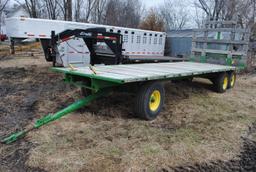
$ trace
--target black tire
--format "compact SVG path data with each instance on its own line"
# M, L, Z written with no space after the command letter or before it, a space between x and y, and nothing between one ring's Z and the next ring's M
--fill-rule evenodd
M136 97L135 106L135 112L137 116L143 119L148 120L152 120L156 118L160 112L163 106L164 102L165 92L163 84L159 82L149 82L151 83L147 83L141 86ZM155 100L154 95L157 94L156 99L158 100ZM155 108L154 109L154 110L151 109Z
M184 82L189 83L193 82L193 77L188 77L190 78L183 79L180 81Z
M229 78L228 85L228 89L230 89L234 87L236 82L236 73L234 70L232 73L231 71L228 75L228 80Z
M175 83L181 83L182 82L187 83L191 83L193 81L193 77L188 77L190 78L186 78L178 80L173 80L170 82Z
M213 83L211 84L215 84L216 77L208 77L208 79Z
M219 74L215 77L215 78L213 82L214 83L215 91L219 93L223 93L227 90L228 86L228 78L229 78L227 73L221 73Z

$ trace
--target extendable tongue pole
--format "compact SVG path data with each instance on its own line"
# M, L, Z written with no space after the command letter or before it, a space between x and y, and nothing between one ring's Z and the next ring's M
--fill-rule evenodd
M64 116L85 106L89 104L92 101L98 98L107 94L108 92L107 90L103 90L96 93L90 95L84 98L79 100L72 104L62 110L61 110L54 114L50 114L42 118L37 120L32 126L27 129L14 133L7 137L1 140L1 143L9 144L16 141L17 140L24 137L26 134L32 130L39 128L42 126L47 124L58 119L59 119Z

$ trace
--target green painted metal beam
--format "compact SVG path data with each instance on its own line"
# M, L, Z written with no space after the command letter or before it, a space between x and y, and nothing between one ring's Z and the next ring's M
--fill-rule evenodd
M65 108L61 110L54 114L50 114L42 118L37 120L32 127L29 128L19 132L11 134L11 135L1 140L1 143L4 143L9 144L16 141L17 140L24 137L27 133L34 129L40 128L41 127L51 122L59 119L64 116L68 115L68 114L81 108L87 105L94 100L98 98L108 94L109 92L109 90L102 90L89 96L79 100Z
M55 72L60 72L65 74L69 74L83 77L88 78L102 80L108 82L116 83L119 84L123 84L124 82L124 81L120 79L116 79L105 77L100 76L96 74L89 74L78 72L75 70L70 70L72 69L68 70L67 68L56 67L51 68L51 70Z
M96 92L103 89L110 88L122 85L121 83L111 82L109 81L85 77L90 82L76 81L75 78L76 75L69 74L65 74L65 78L64 81L77 87L90 89L91 90L95 92Z

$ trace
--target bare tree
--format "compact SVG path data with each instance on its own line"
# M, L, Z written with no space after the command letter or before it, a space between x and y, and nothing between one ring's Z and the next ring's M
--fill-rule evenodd
M64 21L65 20L72 21L72 0L64 0L60 1L57 1L61 11L62 11Z
M44 17L48 15L43 14L45 13L45 7L43 2L42 1L34 0L15 0L19 5L24 6L24 8L29 14L31 18L46 18Z
M92 8L92 22L95 23L102 24L103 22L103 14L105 10L107 4L107 0L94 0L94 4Z
M7 5L9 1L10 0L0 0L0 12L2 12L5 8Z
M123 13L123 17L125 20L120 19L122 20L120 21L124 21L125 22L121 25L128 27L138 27L139 24L141 19L141 12L142 4L141 6L140 1L136 0L129 0L128 2L127 0L125 7L124 5Z
M87 0L87 2L85 6L85 21L88 22L90 17L91 17L91 12L92 14L93 9L95 6L96 0Z
M197 28L203 28L205 23L206 17L206 16L204 12L204 11L201 10L197 7L195 7L195 15L194 20L197 26Z
M241 27L248 28L252 28L255 22L255 1L253 0L245 0L241 1L238 1L237 6L237 15L238 21L241 26Z
M103 13L105 10L105 5L107 1L107 0L56 0L47 0L44 2L45 6L46 7L44 7L47 12L48 16L48 18L52 19L56 19L58 17L62 18L63 20L67 20L71 21L73 18L72 14L74 14L74 20L80 22L89 22L89 20L95 22L95 23L99 23L103 17Z
M2 26L4 23L4 16L3 12L7 5L9 1L10 0L0 0L0 34L2 31Z
M127 1L123 0L109 0L106 6L106 8L104 20L104 24L113 25L117 26L130 27L137 28L139 25L141 17L142 6L139 0L131 0Z
M59 13L58 8L58 0L46 0L44 1L48 16L49 19L53 19L53 20L57 19L58 13Z
M118 14L120 11L119 12L120 2L119 0L109 0L107 4L106 9L104 20L104 24L114 25L118 25L119 19L118 15L120 14Z
M74 18L76 22L81 21L82 14L81 14L83 9L82 8L83 4L84 6L84 0L75 0L74 11Z
M167 30L173 29L178 30L183 29L186 25L189 19L189 14L187 9L186 8L186 4L182 3L182 1L176 1L174 4L174 1L170 0L166 0L164 4L158 8L164 20L166 29Z
M100 22L102 18L103 13L105 9L105 7L107 0L75 0L74 17L76 21L84 22L88 22L90 21L94 23L100 23Z
M72 0L66 0L67 14L67 19L68 21L72 21Z
M199 7L200 8L204 11L205 11L205 12L210 20L219 20L222 9L224 7L225 1L226 0L199 0L195 2L195 6Z
M38 5L38 1L36 0L25 0L25 2L26 8L30 16L30 17L34 18L38 18L38 9L37 11L38 7L37 9Z
M242 0L244 1L238 0L196 0L195 2L195 6L203 10L210 20L236 20L241 27L252 27L255 22L255 15L256 1L254 0Z
M163 31L165 30L164 21L161 15L156 12L158 10L150 9L149 12L140 24L139 27L141 29L157 31Z

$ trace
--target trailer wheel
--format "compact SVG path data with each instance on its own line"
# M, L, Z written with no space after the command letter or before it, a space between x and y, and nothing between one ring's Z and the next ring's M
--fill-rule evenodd
M228 76L229 79L228 84L228 89L233 88L235 86L236 78L236 73L233 71L234 72L230 72Z
M229 77L227 73L221 73L219 74L218 74L214 81L214 84L216 92L220 93L224 93L227 89L228 87Z
M155 119L160 112L164 103L165 91L163 86L164 85L159 82L152 82L145 84L140 88L138 93L136 97L135 106L135 112L138 116L139 117L146 120L151 120Z

